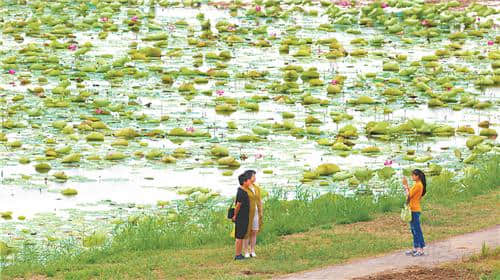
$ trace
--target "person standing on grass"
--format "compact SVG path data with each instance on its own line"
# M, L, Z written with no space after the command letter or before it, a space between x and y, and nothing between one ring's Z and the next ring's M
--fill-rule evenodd
M257 236L261 229L262 225L263 210L262 206L261 195L261 191L260 187L256 183L256 172L253 170L248 170L244 173L249 175L251 179L252 183L250 187L250 191L251 191L253 195L253 200L251 196L250 203L255 204L255 209L253 217L253 220L251 224L250 233L250 237L244 241L243 246L243 250L245 253L245 258L252 257L256 257L255 248L256 244Z
M252 204L251 206L249 195L252 192L248 189L252 183L250 174L242 173L244 174L239 175L238 178L240 186L237 191L236 200L236 204L232 221L235 222L235 247L236 254L234 260L241 260L245 258L242 254L242 249L243 241L249 237L249 225L251 225L250 216L251 212Z
M407 204L408 202L412 213L412 219L410 223L410 226L413 237L414 249L406 252L406 255L416 256L415 257L424 255L424 251L425 243L420 223L421 206L420 203L421 199L426 193L426 178L424 173L418 169L413 170L411 175L412 179L415 183L411 189L409 188L407 179L403 176L403 183L407 196Z

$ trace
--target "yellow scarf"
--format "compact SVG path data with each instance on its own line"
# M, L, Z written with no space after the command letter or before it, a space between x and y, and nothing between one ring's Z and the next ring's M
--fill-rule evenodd
M254 193L248 188L241 188L248 194L250 206L249 211L249 221L246 234L245 235L244 239L247 239L252 229L253 221L255 213L255 205L256 207L255 197Z

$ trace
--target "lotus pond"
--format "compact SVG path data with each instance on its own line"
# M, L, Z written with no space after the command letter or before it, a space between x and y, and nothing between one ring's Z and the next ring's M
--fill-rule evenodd
M389 183L415 167L423 168L429 175L437 175L445 168L463 173L478 172L469 165L481 160L484 154L498 153L500 58L499 8L494 1L463 6L457 0L430 5L420 1L393 0L358 3L351 1L233 1L229 2L132 0L100 1L67 0L45 1L0 1L1 29L0 55L2 70L0 85L1 126L0 137L0 230L1 244L12 246L29 243L45 244L71 237L82 239L95 232L108 233L116 225L145 213L165 213L174 222L179 209L226 205L237 186L237 175L248 168L257 170L259 183L269 192L278 189L292 190L298 185L319 192L329 191L345 195L375 195L387 191Z

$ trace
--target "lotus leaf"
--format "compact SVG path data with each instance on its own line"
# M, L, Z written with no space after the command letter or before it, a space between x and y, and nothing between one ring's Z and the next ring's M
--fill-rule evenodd
M353 177L353 174L347 171L341 171L339 172L334 174L332 178L333 181L343 181L345 180Z
M162 157L161 160L164 163L174 163L176 162L176 158L170 155L166 155Z
M496 130L489 128L484 128L480 130L480 136L485 136L489 137L492 136L496 136L498 135L496 131Z
M480 136L476 136L474 135L467 138L466 145L471 151L476 145L477 145L483 142L484 140L484 138Z
M252 128L252 132L256 134L257 135L269 135L270 133L271 132L267 129L259 126L255 126L257 127Z
M57 179L62 180L64 180L64 181L68 179L68 177L62 170L61 172L57 172L52 175Z
M379 148L375 146L368 146L370 147L366 147L361 150L363 154L364 153L368 153L369 154L374 153L378 153L380 152L380 148Z
M215 109L216 112L232 112L236 111L236 108L230 104L220 104L216 106Z
M22 146L22 142L18 140L14 140L16 141L8 142L7 145L8 146L12 148L20 148Z
M382 179L384 180L388 180L389 179L393 176L394 176L396 172L395 171L392 167L386 166L377 171L378 176Z
M217 163L220 165L221 165L234 168L238 168L240 165L240 164L234 157L228 156L226 157L225 157L218 159Z
M159 158L162 156L163 156L163 151L162 151L159 149L153 149L149 151L145 156L146 158L150 160L154 159Z
M432 129L432 134L438 136L451 136L455 135L455 130L453 127L446 125L440 125Z
M383 64L383 71L393 71L398 72L400 69L398 64L394 62L387 62Z
M339 135L346 138L354 138L358 137L358 133L357 128L350 124L343 127L339 130Z
M211 150L211 154L214 156L219 157L225 157L229 155L229 151L228 148L219 145L215 145Z
M256 142L260 141L260 138L258 136L254 135L241 135L236 138L235 141L240 142Z
M104 141L104 135L101 133L97 132L94 132L90 133L90 134L86 136L86 140L90 142L91 141Z
M357 169L356 171L355 169L354 175L358 180L362 182L366 182L370 180L373 176L374 175L374 171L367 169Z
M125 139L119 139L111 143L111 146L124 146L124 147L129 145L129 142Z
M4 212L0 212L0 216L4 219L11 219L12 217L12 211L6 211Z
M315 135L319 135L321 134L321 130L317 127L312 126L308 126L307 128L306 126L306 132L309 134Z
M469 164L473 162L477 159L477 155L476 153L472 153L471 155L466 158L465 158L463 162L466 164Z
M341 142L336 142L338 143L335 143L332 147L333 150L348 151L352 150L351 149L351 147L350 147L345 144Z
M481 154L484 153L490 152L492 149L492 147L488 145L484 144L479 144L475 146L473 152Z
M335 173L340 172L340 169L338 165L331 163L325 163L320 165L316 168L315 173L316 173L320 176L324 176L331 175Z
M384 121L380 122L370 122L366 124L365 129L368 135L384 135L389 134L390 130L390 124L387 122Z
M73 196L78 194L78 191L75 189L70 188L66 188L66 189L61 190L61 194L67 196Z
M329 84L327 88L327 93L330 94L336 94L341 92L342 91L342 87L339 85L335 85Z
M40 173L47 173L49 170L50 172L51 166L47 163L39 163L35 165L35 170Z
M305 171L303 174L303 181L309 181L313 180L318 179L319 175L317 172L313 171Z
M81 156L81 154L75 153L76 154L71 154L63 158L61 162L64 163L73 163L80 162Z
M106 160L110 160L112 161L125 159L127 156L124 154L120 152L111 152L107 154L104 159Z
M131 139L136 137L139 135L134 129L130 128L122 128L124 129L120 129L114 132L114 134L116 137L120 137L128 139Z
M371 97L367 96L361 96L354 100L349 100L349 103L358 104L373 104L377 102Z
M414 160L415 162L422 163L426 162L432 159L432 156L429 155L427 156L416 157Z

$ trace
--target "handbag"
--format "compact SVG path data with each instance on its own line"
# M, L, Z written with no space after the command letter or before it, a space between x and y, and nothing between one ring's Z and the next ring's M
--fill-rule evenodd
M405 204L403 209L401 211L401 220L406 223L411 222L412 218L412 214L408 204Z
M230 219L232 219L234 215L235 209L233 206L233 203L232 203L228 210L227 214L227 218Z

